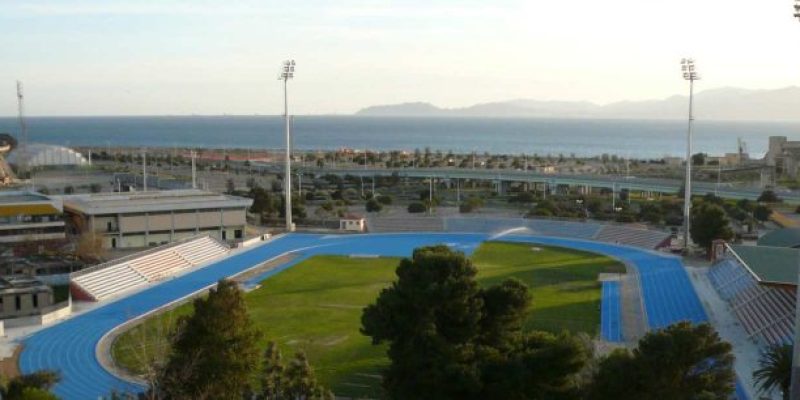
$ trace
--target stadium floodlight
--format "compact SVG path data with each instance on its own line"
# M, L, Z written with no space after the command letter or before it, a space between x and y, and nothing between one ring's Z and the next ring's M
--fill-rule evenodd
M681 69L685 80L689 81L689 106L687 134L686 163L684 194L684 251L688 251L689 247L690 225L691 191L691 163L692 141L693 109L693 93L694 81L700 79L699 75L696 71L694 60L690 58L685 58L681 60Z
M288 110L288 80L294 78L295 64L295 60L285 60L282 66L281 72L278 79L283 81L284 85L284 111L285 123L286 145L285 171L284 178L285 211L286 223L286 230L290 232L294 231L294 225L292 221L291 186L291 147L290 120Z
M797 287L795 290L796 299L795 314L795 325L793 345L793 353L791 375L790 394L789 398L794 399L800 398L800 291ZM800 19L800 0L795 0L793 17ZM800 279L800 270L798 270L798 279Z

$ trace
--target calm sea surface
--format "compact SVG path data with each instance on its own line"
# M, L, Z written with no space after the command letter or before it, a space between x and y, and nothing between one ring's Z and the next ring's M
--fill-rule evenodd
M419 148L467 153L472 151L517 154L556 154L596 155L607 153L626 157L653 158L667 155L680 156L684 154L686 121L530 119L516 118L395 118L340 116L297 116L294 121L295 148L306 150L348 148L384 150L412 150ZM64 145L193 147L216 148L280 148L283 144L283 119L279 117L257 116L167 116L163 117L32 117L27 119L30 141ZM781 135L800 141L800 123L768 122L724 122L696 121L694 150L715 154L736 151L739 136L745 141L751 154L759 157L766 151L768 135ZM16 118L0 118L0 131L18 135L19 127Z

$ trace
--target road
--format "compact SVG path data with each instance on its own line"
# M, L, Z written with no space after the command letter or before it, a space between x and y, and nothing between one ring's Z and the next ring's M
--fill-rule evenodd
M318 168L302 168L305 173L320 175L326 174L364 176L387 176L396 175L402 178L433 178L445 180L466 179L484 180L500 182L546 183L552 190L558 185L567 185L576 187L605 188L618 191L625 190L669 194L676 194L682 186L682 180L600 175L556 174L545 174L528 171L442 168L332 168L328 167ZM723 198L756 200L764 189L756 186L742 187L724 183L717 187L716 183L702 182L693 182L691 191L698 195L714 193ZM777 195L787 203L800 203L800 191L792 191L778 188ZM266 169L274 173L281 173L283 166L271 164L257 164L254 168ZM301 168L294 166L292 170L300 172Z

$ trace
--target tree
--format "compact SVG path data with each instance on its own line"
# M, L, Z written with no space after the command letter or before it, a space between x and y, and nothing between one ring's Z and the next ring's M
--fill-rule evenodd
M661 208L658 204L648 203L643 203L640 207L638 218L642 220L655 225L660 224L664 216L663 210Z
M65 186L63 191L65 195L66 194L73 194L75 191L74 186L70 185L66 185L68 186Z
M194 314L180 318L172 342L172 351L160 375L159 384L163 397L170 399L239 399L247 386L250 375L258 363L259 352L255 344L260 337L260 332L255 329L248 315L243 294L234 281L220 280L216 288L211 290L208 296L194 300Z
M425 204L417 202L413 202L408 205L407 210L410 213L422 213L427 211L427 207Z
M693 165L697 166L701 166L705 164L706 157L706 153L696 153L691 156L692 164Z
M102 186L98 183L92 183L90 186L90 192L93 193L100 193L102 190Z
M75 255L80 259L86 261L97 261L102 259L105 254L105 249L103 246L102 236L91 233L84 233L79 238L75 250Z
M8 400L54 400L58 398L49 392L61 379L59 372L48 370L43 370L32 373L18 376L7 381L0 390L0 398Z
M709 249L713 241L717 239L728 240L733 237L733 233L729 225L729 221L724 211L720 206L703 202L698 202L692 208L690 233L693 241L705 249Z
M373 344L391 342L388 353L391 363L383 375L383 385L392 398L467 398L479 390L479 371L470 358L472 353L468 347L470 340L478 335L481 316L482 301L479 287L474 278L478 270L461 254L454 253L445 246L432 246L414 250L412 259L403 259L396 271L398 279L388 288L382 290L375 303L365 308L362 317L362 333L372 338Z
M373 344L388 342L391 365L383 372L383 385L390 398L407 399L453 399L516 398L545 399L558 398L574 391L573 377L585 363L586 355L578 341L566 334L558 336L540 332L523 333L522 324L531 299L525 284L515 279L510 279L497 286L482 289L475 279L477 270L465 256L444 246L432 246L415 249L411 259L403 259L396 270L397 280L389 287L382 290L375 303L365 308L362 317L362 333L371 337Z
M708 324L694 325L685 321L674 324L662 330L647 333L639 342L637 348L632 351L621 349L616 350L601 360L587 395L590 400L677 399L728 399L734 390L735 378L731 345L721 340L715 329Z
M780 202L781 200L774 191L767 189L768 190L764 190L757 200L758 202L773 203Z
M773 212L771 208L765 205L758 204L753 211L753 217L759 221L763 222L767 221Z
M475 196L471 196L459 205L459 213L468 213L479 210L484 204L483 200L479 197Z
M260 400L279 400L283 392L283 377L285 369L282 363L282 356L275 342L270 341L264 353L263 359L261 383L261 393Z
M280 351L274 342L270 342L264 354L263 365L263 374L261 380L261 392L257 400L293 400L297 399L310 400L326 400L334 398L333 393L317 383L313 370L309 364L305 353L301 352L296 353L295 357L290 361L288 366L283 365Z
M333 400L333 393L318 384L313 370L309 364L306 356L304 352L298 352L286 368L284 377L285 383L285 399L324 400L328 399Z
M257 214L265 213L272 216L276 211L275 201L274 201L271 193L260 186L256 186L251 188L248 196L253 199L253 203L250 208L250 212Z
M377 197L377 201L383 205L391 205L393 201L392 197L388 195L378 195Z
M383 205L374 198L367 200L365 207L367 212L380 212L382 209Z
M767 394L776 388L780 390L784 400L788 400L790 395L791 375L792 366L793 346L789 344L770 346L761 356L759 360L759 368L753 372L753 378L760 392Z

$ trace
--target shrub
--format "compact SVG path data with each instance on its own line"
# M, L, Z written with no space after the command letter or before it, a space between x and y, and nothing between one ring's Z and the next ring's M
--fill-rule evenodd
M757 200L759 202L764 202L771 203L780 202L781 200L774 191L770 190L764 190Z
M416 202L409 204L409 205L407 209L409 213L422 213L427 211L427 208L425 204L417 202Z
M759 205L754 209L753 214L756 219L763 222L768 220L771 214L772 214L772 210L768 207L763 205Z
M382 209L382 205L378 201L373 198L370 198L366 203L366 211L369 212L380 212Z
M385 195L378 195L377 197L377 201L383 205L391 205L393 200L391 196Z

